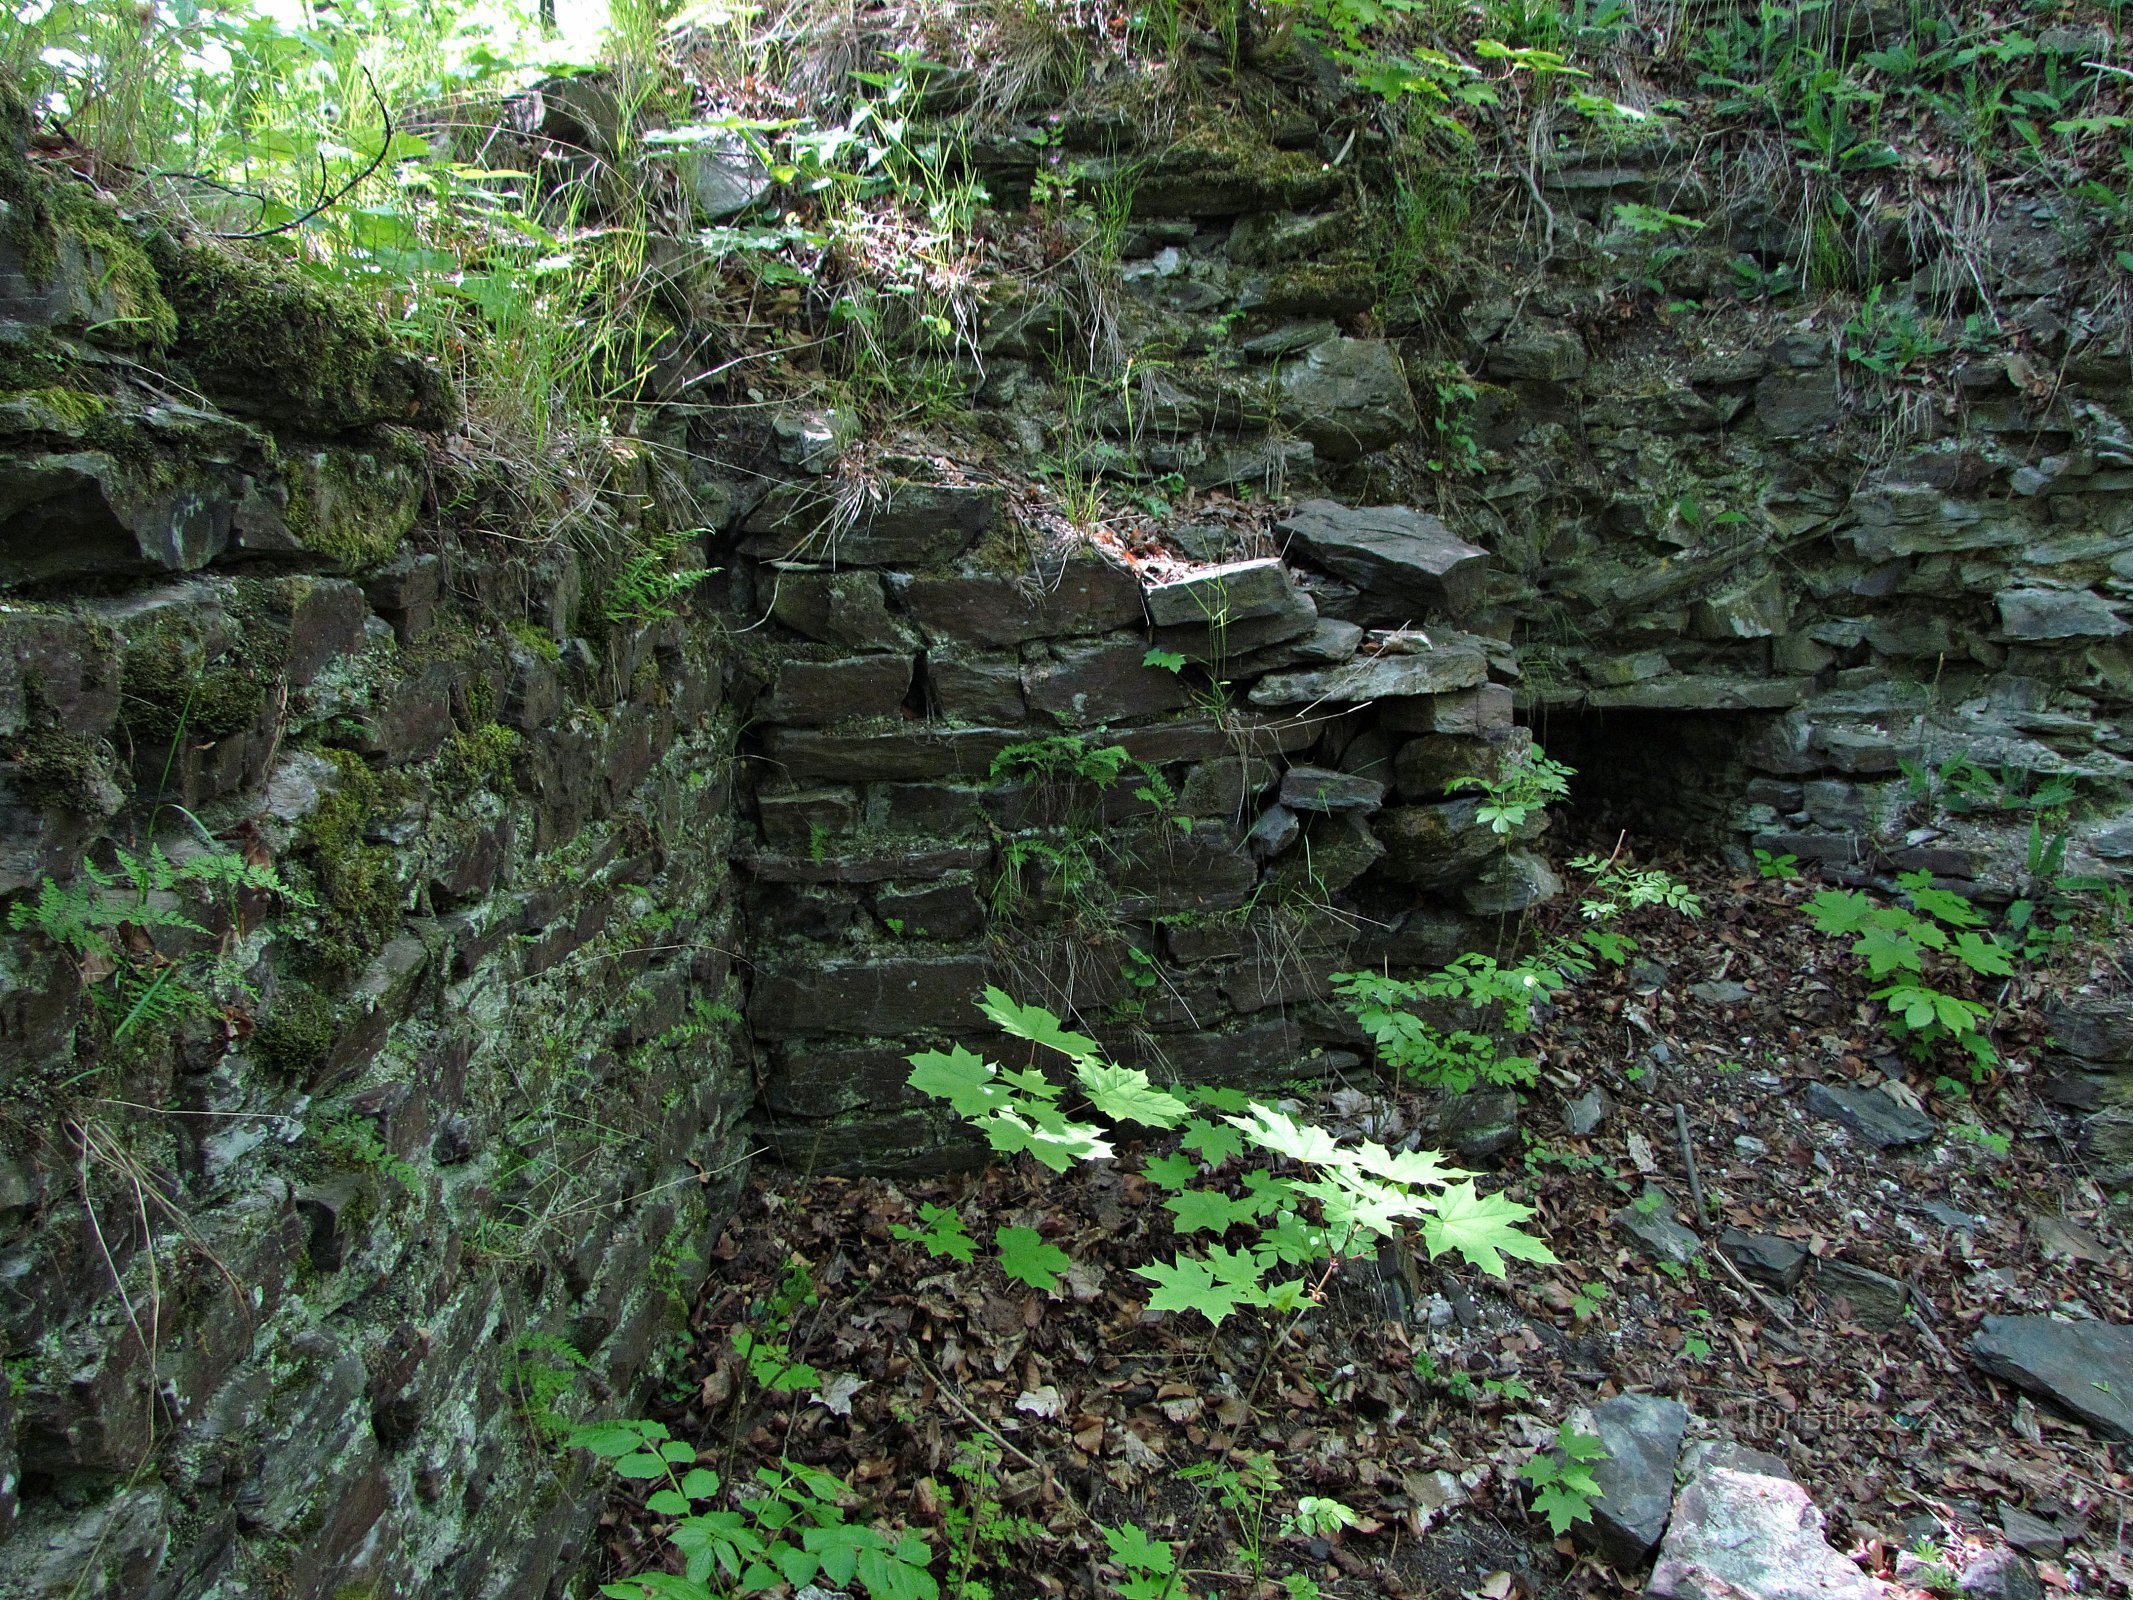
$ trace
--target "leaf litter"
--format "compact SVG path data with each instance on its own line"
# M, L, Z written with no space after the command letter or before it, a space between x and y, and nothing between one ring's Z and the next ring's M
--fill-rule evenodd
M2133 1594L2127 1523L2133 1479L2090 1432L1969 1368L1960 1352L1982 1315L2045 1312L2133 1321L2133 1254L2055 1110L2033 1091L2044 1027L2015 988L1998 1018L2005 1070L1963 1093L1895 1056L1840 939L1816 936L1797 908L1807 887L1743 879L1710 862L1669 864L1706 902L1704 921L1635 916L1636 960L1566 989L1533 1035L1543 1080L1522 1109L1523 1142L1482 1185L1530 1205L1560 1265L1513 1264L1508 1284L1417 1251L1343 1263L1318 1304L1282 1338L1283 1319L1154 1314L1160 1288L1137 1270L1223 1221L1168 1209L1149 1163L1220 1163L1234 1148L1152 1140L1056 1176L1031 1163L904 1182L759 1170L713 1251L716 1267L651 1412L734 1478L783 1456L840 1474L875 1520L934 1536L967 1490L951 1467L974 1447L998 1447L1000 1500L1023 1534L973 1570L1001 1597L1110 1594L1118 1527L1180 1542L1193 1594L1276 1597L1299 1574L1333 1597L1636 1593L1639 1573L1614 1573L1531 1517L1523 1469L1578 1406L1630 1390L1682 1398L1704 1432L1782 1457L1829 1518L1829 1537L1904 1596L1897 1558L1924 1536L1949 1553L2001 1543L2002 1516L2027 1514L2065 1539L2039 1572L2059 1594ZM1860 1308L1810 1275L1794 1290L1757 1286L1717 1256L1721 1228L1767 1235L1902 1284L1904 1316L1865 1327ZM1804 1111L1807 1084L1884 1089L1941 1120L1941 1137L1908 1151L1881 1151ZM1609 1220L1650 1183L1706 1196L1699 1264L1663 1271ZM748 1382L733 1342L798 1275L820 1296L790 1318L791 1357L825 1375L817 1394L772 1393ZM1413 1124L1415 1092L1364 1079L1283 1103L1340 1132L1393 1142ZM1256 1580L1242 1523L1184 1473L1266 1456L1276 1477ZM644 1571L664 1561L663 1521L625 1484L602 1522L609 1572ZM1342 1501L1358 1520L1329 1534L1275 1529L1306 1495ZM930 1255L921 1238L952 1212L981 1247L972 1266ZM1563 1105L1597 1084L1613 1109L1583 1138L1566 1132Z

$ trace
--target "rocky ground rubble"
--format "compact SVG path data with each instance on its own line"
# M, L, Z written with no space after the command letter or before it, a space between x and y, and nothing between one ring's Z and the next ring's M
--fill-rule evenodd
M1688 867L1708 918L1641 925L1635 962L1568 992L1538 1037L1544 1083L1527 1107L1525 1142L1496 1179L1530 1205L1562 1264L1494 1280L1416 1260L1349 1267L1253 1390L1265 1335L1237 1317L1212 1337L1192 1318L1151 1318L1129 1265L1172 1250L1140 1150L1063 1177L1004 1167L949 1181L759 1179L715 1251L721 1263L659 1415L729 1469L786 1453L844 1473L877 1514L931 1532L959 1491L946 1468L973 1439L1001 1446L1004 1502L1032 1525L992 1578L1003 1595L1076 1592L1103 1574L1092 1519L1187 1539L1196 1589L1252 1593L1238 1527L1199 1518L1182 1470L1268 1451L1282 1483L1280 1510L1305 1493L1340 1498L1360 1519L1335 1539L1266 1537L1266 1576L1306 1573L1334 1596L1648 1594L1757 1597L2124 1592L2131 1479L2115 1456L2133 1389L2133 1273L2121 1225L2068 1146L2062 1112L2034 1092L2054 1036L2016 994L2003 1012L2006 1070L1966 1093L1930 1087L1889 1053L1841 945L1809 931L1793 888ZM978 1266L933 1261L891 1233L924 1203L954 1206L981 1238L988 1222L1035 1227L1076 1261L1051 1296ZM1608 1444L1597 1518L1552 1545L1528 1517L1519 1471L1568 1420ZM817 1295L786 1326L837 1402L753 1394L731 1346L797 1268ZM1394 1142L1413 1124L1402 1100L1361 1079L1308 1096L1316 1118ZM655 1557L658 1524L627 1494L610 1508L609 1550L618 1566Z

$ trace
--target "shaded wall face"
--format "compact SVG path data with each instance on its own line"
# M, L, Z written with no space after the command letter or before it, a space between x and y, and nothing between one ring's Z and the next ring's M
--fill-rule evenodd
M2121 333L2090 328L2057 285L2076 234L2033 217L1973 264L2059 375L2043 393L2011 350L1969 358L1924 412L1846 361L1840 307L1738 305L1716 289L1742 240L1716 215L1676 268L1701 305L1662 319L1592 256L1477 238L1462 282L1387 283L1370 151L1344 167L1324 89L1289 84L1296 115L1140 150L1106 310L1133 372L1089 381L1086 312L1021 281L991 287L970 395L988 463L1102 475L1118 495L1295 500L1251 527L1171 517L1168 560L1140 569L1022 544L991 489L896 481L860 522L825 517L811 483L840 450L838 429L716 433L646 417L727 516L629 484L568 539L543 526L492 542L435 490L451 398L370 324L257 262L216 280L172 241L126 248L122 228L29 256L0 236L0 583L0 890L97 896L119 848L272 863L284 891L187 898L186 921L95 959L25 926L6 942L0 1045L12 1106L0 1148L0 1321L12 1382L0 1396L0 1588L33 1593L541 1594L584 1557L592 1493L552 1449L570 1405L624 1408L705 1265L747 1149L811 1170L932 1170L975 1153L905 1088L911 1051L987 1039L975 1002L988 984L1069 1015L1120 1057L1193 1082L1282 1081L1367 1067L1326 985L1345 966L1427 969L1477 946L1557 887L1537 834L1494 835L1457 781L1496 776L1538 735L1605 817L1655 833L1723 836L1867 874L1910 865L1992 893L2019 838L1968 821L1918 843L1904 767L1954 761L2081 788L2071 864L2127 860L2128 371ZM1580 244L1596 248L1615 200L1694 208L1678 153L1548 153L1539 176ZM661 622L615 621L615 558L643 533L710 524L720 579ZM2102 1019L2068 1018L2055 1093L2089 1113L2096 1159L2124 1172L2123 1045ZM212 974L216 1005L145 1030L111 1009L122 972ZM1514 1135L1509 1094L1434 1108L1431 1139L1479 1157ZM174 408L109 377L111 353L162 365L211 404ZM996 195L1029 191L1031 146L973 145Z
M21 908L0 956L0 1345L0 1591L17 1595L539 1595L584 1561L597 1491L556 1440L595 1392L628 1405L703 1274L748 1148L735 1129L754 1093L738 1018L729 868L735 742L718 629L702 621L615 622L601 600L640 514L680 521L680 509L618 496L565 538L470 497L520 538L465 534L451 514L436 379L393 351L376 321L234 257L225 288L259 296L257 337L285 341L272 368L213 359L217 323L177 288L168 243L116 279L158 306L169 348L109 360L108 254L129 237L114 225L96 249L53 249L50 278L0 259L0 453L0 661L0 885Z

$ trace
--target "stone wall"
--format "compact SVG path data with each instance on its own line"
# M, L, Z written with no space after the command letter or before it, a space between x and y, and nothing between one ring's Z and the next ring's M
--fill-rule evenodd
M2069 863L2113 874L2133 859L2130 602L2133 587L2133 346L2112 314L2110 240L2068 206L2012 192L1974 239L1890 235L1844 290L1772 304L1741 292L1739 269L1797 260L1800 240L1757 192L1721 194L1691 140L1664 134L1547 154L1537 175L1549 226L1516 225L1526 194L1476 185L1473 212L1501 203L1507 222L1461 235L1462 262L1389 273L1399 179L1386 147L1301 48L1261 64L1266 115L1135 142L1130 117L1054 116L1046 153L1127 218L1109 296L1015 284L991 306L979 399L1004 447L1048 471L1075 464L1124 484L1218 487L1428 507L1489 556L1486 586L1467 626L1518 646L1520 716L1588 751L1588 785L1631 793L1636 815L1864 875L1919 866L2004 898L2019 870L2027 817L1902 772L1968 763L1992 774L1989 799L2014 801L2059 778L2078 795ZM1379 575L1314 558L1307 540L1290 539L1324 615L1338 617ZM984 147L988 182L1012 197L1038 156L1001 139ZM1224 531L1185 526L1164 533L1187 556L1224 557ZM1078 373L1108 333L1133 360L1095 385ZM1932 354L1906 357L1885 331L1899 317ZM1625 204L1684 218L1662 241Z
M382 325L259 258L136 232L65 180L32 177L18 139L0 158L0 575L0 884L18 911L0 963L0 1346L0 1594L12 1596L536 1596L582 1565L597 1497L554 1441L563 1414L628 1410L699 1281L747 1152L734 1127L750 1097L727 877L735 745L715 626L615 620L603 599L615 558L664 513L657 492L614 496L561 535L528 525L442 454L449 400L427 369L393 353ZM133 890L115 852L274 865L288 893ZM115 961L24 923L40 902L107 919Z
M2070 865L2125 871L2133 470L2123 323L2089 315L2078 289L2102 245L2046 206L2010 206L1965 264L1990 330L1928 370L1877 371L1852 352L1858 298L1776 307L1731 296L1725 263L1790 248L1766 212L1701 186L1684 146L1556 152L1535 176L1554 226L1473 228L1468 265L1392 270L1392 153L1305 49L1247 73L1251 113L1165 127L1116 108L959 132L1008 226L1046 160L1104 206L1046 222L1055 265L988 289L958 444L897 457L802 403L647 413L669 473L630 475L565 529L529 520L453 443L454 398L379 326L272 261L139 229L0 147L0 890L17 912L0 971L0 1282L0 1595L534 1595L561 1590L586 1549L587 1488L553 1443L558 1410L632 1410L752 1147L803 1170L932 1170L974 1153L903 1085L912 1050L984 1036L985 986L1062 1011L1123 1058L1190 1081L1279 1081L1364 1067L1361 1040L1326 992L1344 966L1421 970L1498 941L1557 884L1535 824L1504 839L1453 781L1494 774L1537 733L1636 822L1819 859L1854 877L1919 866L1988 897L2012 889L2027 818L1901 772L1969 759L2004 801L2057 777L2077 786ZM2087 1116L2091 1154L2124 1169L2123 1048L2068 1014L2053 1092ZM661 533L710 525L674 562L724 570L675 617L638 621L611 603L619 562ZM276 868L287 892L134 893L119 869L152 849ZM1093 544L1054 537L1030 483L1095 483L1152 509ZM1478 1158L1510 1139L1515 1102L1499 1094L1439 1106L1436 1140ZM681 327L655 383L709 399L711 329ZM1706 224L1664 261L1612 208L1627 199ZM1882 287L1950 305L1949 256L1919 244ZM158 977L214 971L209 1005L166 1017L148 995ZM69 905L118 931L108 955L52 937ZM764 203L762 173L717 214Z
M1458 628L1479 595L1483 554L1415 511L1303 502L1283 527L1328 563L1370 564L1384 580L1334 619L1279 557L1135 571L1085 545L1049 552L1018 547L1002 523L999 492L978 486L897 482L872 511L840 524L829 495L797 487L773 494L740 524L735 602L752 620L742 633L748 821L740 854L752 979L748 1023L766 1055L761 1116L766 1142L788 1164L816 1170L935 1170L959 1148L960 1129L904 1085L912 1050L988 1040L978 1001L988 984L1071 1017L1125 1059L1189 1082L1269 1082L1360 1068L1357 1030L1326 1001L1330 974L1358 963L1439 964L1560 886L1529 840L1493 834L1454 778L1488 773L1528 739L1512 722L1510 648ZM1505 1094L1446 1108L1452 1140L1480 1155L1507 1139L1516 1104Z

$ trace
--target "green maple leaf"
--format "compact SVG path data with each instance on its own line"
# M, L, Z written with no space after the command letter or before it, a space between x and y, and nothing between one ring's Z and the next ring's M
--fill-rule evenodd
M1415 1215L1423 1209L1423 1203L1400 1188L1343 1172L1332 1176L1296 1184L1297 1191L1320 1199L1325 1224L1336 1230L1357 1230L1383 1236L1394 1232L1401 1217Z
M1007 1034L1056 1051L1077 1060L1093 1059L1101 1057L1101 1047L1092 1039L1066 1029L1057 1015L1039 1006L1023 1006L995 986L987 986L980 1009Z
M1917 938L1880 927L1870 927L1853 943L1852 952L1867 962L1870 976L1878 979L1898 970L1916 972L1923 968L1923 950Z
M996 1151L1009 1155L1027 1152L1054 1172L1064 1172L1074 1161L1104 1159L1111 1155L1114 1147L1095 1135L1095 1130L1087 1125L1071 1123L1049 1107L1033 1107L1029 1119L1005 1110L978 1124Z
M1393 1153L1374 1142L1363 1142L1354 1153L1355 1164L1360 1170L1400 1184L1438 1186L1465 1175L1460 1170L1442 1167L1440 1153L1424 1150Z
M1027 1095L1044 1100L1056 1100L1060 1092L1059 1087L1038 1070L1034 1068L1002 1069L998 1081Z
M1874 909L1872 902L1864 895L1856 891L1842 891L1825 889L1807 902L1803 908L1819 931L1830 935L1856 932L1866 925Z
M1206 1230L1220 1236L1237 1222L1250 1216L1250 1210L1227 1196L1213 1191L1190 1189L1166 1199L1163 1205L1174 1214L1173 1228L1179 1235Z
M1099 1525L1114 1559L1120 1566L1139 1573L1164 1574L1175 1570L1175 1549L1165 1541L1152 1540L1138 1524L1126 1523L1117 1528Z
M1194 1119L1186 1123L1182 1141L1184 1147L1198 1152L1202 1160L1212 1166L1217 1166L1241 1151L1243 1144L1242 1136L1233 1127L1201 1119Z
M994 1240L1002 1270L1009 1276L1048 1293L1057 1291L1059 1274L1071 1266L1071 1257L1064 1251L1045 1243L1037 1230L1024 1227L1002 1227L995 1230Z
M1953 953L1965 966L1982 975L2012 976L2014 969L2010 952L1989 934L1981 935L1968 930L1957 934L1953 943Z
M1479 1195L1471 1181L1448 1185L1434 1200L1434 1214L1425 1219L1423 1227L1425 1241L1432 1259L1454 1249L1473 1265L1498 1278L1506 1277L1503 1255L1542 1264L1552 1264L1558 1259L1544 1242L1520 1231L1517 1225L1534 1214L1531 1207L1512 1202L1500 1194Z
M1144 1070L1084 1059L1077 1067L1077 1077L1098 1112L1117 1121L1131 1121L1159 1128L1171 1128L1187 1116L1189 1109L1185 1102L1153 1086Z
M945 1052L930 1051L914 1054L908 1058L913 1068L907 1079L909 1086L931 1096L947 1100L957 1113L966 1117L981 1117L1003 1105L1009 1099L1005 1090L995 1083L996 1069L962 1045Z
M1248 1109L1253 1102L1245 1091L1230 1086L1192 1086L1185 1091L1186 1097L1194 1103L1213 1111L1228 1113L1240 1113Z
M1134 1273L1158 1285L1147 1304L1150 1311L1196 1311L1216 1326L1248 1298L1237 1286L1220 1283L1207 1263L1187 1256L1170 1263L1157 1263L1132 1269Z
M1167 1189L1181 1189L1197 1176L1198 1166L1190 1157L1178 1152L1171 1153L1152 1159L1144 1166L1140 1175L1149 1181Z
M1218 1282L1245 1290L1248 1298L1257 1294L1267 1267L1252 1250L1234 1250L1220 1246L1210 1246L1204 1259Z
M1321 1260L1331 1253L1333 1239L1325 1228L1306 1221L1294 1211L1284 1211L1261 1235L1261 1247L1272 1259L1286 1264L1295 1265Z
M1957 892L1931 887L1931 874L1921 872L1899 876L1898 883L1918 911L1952 927L1971 928L1981 926L1985 919L1968 898Z
M1337 1143L1325 1130L1309 1124L1300 1124L1284 1113L1259 1103L1253 1103L1246 1116L1232 1116L1225 1119L1256 1146L1307 1164L1324 1165L1341 1163L1344 1156Z
M1559 1537L1567 1533L1574 1523L1592 1520L1592 1507L1588 1498L1571 1489L1552 1484L1539 1488L1534 1497L1532 1510L1546 1518L1553 1534Z
M1249 1205L1254 1215L1263 1216L1287 1206L1293 1206L1297 1190L1291 1180L1277 1176L1264 1169L1253 1169L1242 1174L1241 1182L1246 1191L1245 1203Z
M969 1236L959 1215L953 1209L923 1203L920 1208L920 1225L891 1224L892 1237L921 1244L931 1256L948 1258L966 1264L974 1259L975 1243Z

